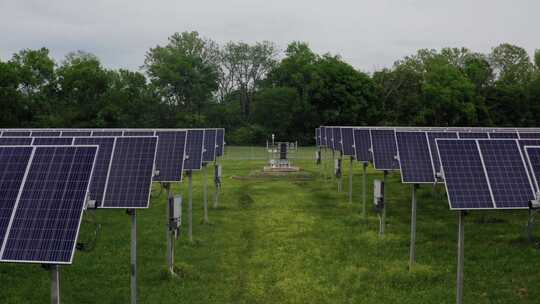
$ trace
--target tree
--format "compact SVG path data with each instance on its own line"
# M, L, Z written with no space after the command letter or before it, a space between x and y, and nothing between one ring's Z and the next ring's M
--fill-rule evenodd
M504 43L494 48L489 56L491 64L497 76L497 81L507 83L523 84L530 80L532 69L533 67L528 54L523 48L506 43Z
M218 85L218 69L216 65L216 60L215 44L207 40L200 38L198 32L184 32L180 34L176 33L169 38L169 43L164 46L157 46L149 51L146 56L144 67L152 82L159 91L163 101L169 106L173 120L180 121L175 124L187 126L200 124L204 119L201 115L204 107L208 105Z
M221 52L221 78L220 93L222 100L226 95L231 93L235 89L239 91L242 114L245 120L250 116L253 97L260 83L266 75L276 64L277 51L275 46L270 42L264 41L258 42L253 45L241 42L230 42L225 45Z

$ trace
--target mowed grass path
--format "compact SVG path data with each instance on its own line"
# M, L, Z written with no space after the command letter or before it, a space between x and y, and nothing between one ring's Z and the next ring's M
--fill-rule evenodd
M173 279L166 274L165 227L165 193L154 188L151 209L138 212L138 255L140 303L453 303L455 299L456 245L456 214L450 211L442 188L422 186L418 193L417 264L412 272L407 271L410 230L410 186L401 185L398 173L391 174L387 186L388 209L386 234L382 239L378 235L378 220L372 209L372 180L383 176L370 168L368 186L368 218L365 222L361 216L361 167L355 162L354 177L354 201L351 206L347 200L347 176L344 177L344 192L337 193L336 180L323 177L313 161L296 161L305 170L299 177L257 178L252 173L262 168L264 161L225 160L223 164L224 177L219 209L210 209L210 225L202 225L202 173L194 175L194 243L188 243L184 230L176 246L176 266L180 275ZM538 303L540 298L539 280L540 252L525 241L524 229L527 217L527 211L505 212L472 212L466 217L465 238L465 303ZM102 227L95 249L89 252L77 252L73 265L61 268L61 294L63 303L129 303L129 266L130 226L129 217L122 210L100 211L95 214ZM0 303L49 303L49 275L39 265L0 264ZM94 226L85 222L80 240L89 239ZM183 193L187 208L187 181L174 190ZM348 161L344 161L345 174L348 175ZM210 183L210 202L214 185Z

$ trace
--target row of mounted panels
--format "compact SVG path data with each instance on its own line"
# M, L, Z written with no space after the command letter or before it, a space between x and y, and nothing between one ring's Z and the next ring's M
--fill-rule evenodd
M349 128L322 127L316 132L321 142L327 139L331 143L338 141L342 147L334 149L341 151L345 155L350 155L363 162L372 162L376 170L401 170L402 183L434 183L438 181L445 181L448 191L451 209L459 209L528 208L530 201L538 190L534 168L534 164L529 164L524 161L528 158L526 146L540 145L540 134L530 131L521 133L513 132L487 132L421 131L414 131L410 128L391 129ZM446 154L438 146L439 141L452 142L458 146L472 138L478 139L474 142L493 142L499 148L507 152L496 154L498 160L485 169L481 176L468 171L451 162L445 162L445 157L450 157L452 153ZM507 172L513 170L514 174L522 177L521 182L517 187L515 181L510 180L506 183L514 183L508 193L514 190L528 195L516 195L516 201L506 200L500 201L496 193L492 194L489 202L478 203L475 192L465 189L466 184L457 183L458 179L447 178L453 174L473 176L490 181L488 176L494 172ZM504 157L512 157L520 161L519 166L510 168L505 167ZM510 142L518 148L511 150L504 149ZM464 190L467 195L459 194L459 189ZM484 159L483 154L475 159ZM473 168L469 164L464 168ZM501 182L497 188L505 183ZM482 147L486 144L478 144ZM486 183L483 189L487 189Z

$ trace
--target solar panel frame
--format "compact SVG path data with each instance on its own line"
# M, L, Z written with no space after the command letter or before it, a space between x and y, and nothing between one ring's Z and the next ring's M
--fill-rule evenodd
M401 175L401 179L402 183L419 184L432 184L436 182L436 175L431 152L427 135L427 132L423 131L395 131L396 145Z
M396 159L397 155L397 146L395 138L395 129L370 129L371 145L373 157L373 165L375 169L379 171L395 171L400 169L399 165L399 161Z
M48 264L63 265L72 264L78 237L83 216L84 207L87 200L90 184L92 177L96 157L99 147L92 145L81 145L77 146L69 145L67 146L9 146L12 147L30 147L32 150L32 156L26 169L24 179L20 187L17 199L17 204L13 209L9 231L5 234L9 237L1 244L0 255L0 261L4 262L21 263L29 263ZM77 152L79 149L90 148L93 150L92 163L87 181L85 186L84 196L80 205L78 214L76 217L78 218L74 235L70 240L71 241L69 258L64 260L54 259L28 259L28 257L21 259L13 257L6 257L6 249L9 245L10 237L13 223L16 224L20 224L15 219L19 210L19 204L25 190L30 172L34 163L34 158L38 150L46 149L51 148L55 149L62 148L68 148L73 149ZM20 245L21 241L13 241L16 245ZM66 242L66 236L63 235L62 241ZM36 208L35 203L33 203L31 208ZM73 191L68 191L64 193L73 193ZM62 214L65 220L65 213ZM78 180L76 184L82 182ZM40 175L35 178L39 178L42 176ZM12 252L9 250L8 254Z

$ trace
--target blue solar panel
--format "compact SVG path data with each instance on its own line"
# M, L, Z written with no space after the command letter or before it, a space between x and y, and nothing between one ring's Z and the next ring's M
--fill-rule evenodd
M370 133L369 129L354 129L354 138L355 150L356 160L363 162L368 162L372 161L371 142Z
M316 146L319 147L321 146L320 135L320 128L316 128L315 131Z
M342 151L342 145L341 132L341 128L337 127L333 127L335 128L332 128L333 138L333 150L338 151Z
M92 134L92 136L123 136L123 131L93 131Z
M154 166L156 154L158 137L118 137L115 144L109 174L102 206L104 208L123 208L127 209L148 208L152 178L154 174Z
M186 152L186 158L184 162L184 170L200 170L202 166L202 155L204 139L204 130L198 129L192 129L188 131L187 135Z
M25 171L28 166L30 158L32 154L33 148L29 147L0 147L0 249L2 247L7 230L17 199L23 180Z
M483 132L459 132L458 134L460 139L484 139L488 138L488 134Z
M434 168L436 173L440 173L440 162L438 154L437 146L435 142L435 140L439 138L442 139L446 138L451 139L456 139L457 137L457 133L453 132L428 132L427 134L431 152Z
M34 137L34 139L32 143L32 145L71 145L73 141L73 138L67 137Z
M540 132L519 132L519 137L522 139L540 139Z
M71 263L85 203L97 148L88 146L58 146L54 147L42 146L35 147L30 166L24 179L20 196L15 205L0 254L3 261L18 262L63 264Z
M216 130L214 129L207 129L205 130L204 141L203 162L210 162L215 160L216 134Z
M156 169L160 173L154 177L154 181L167 182L173 182L182 181L182 175L186 143L186 137L187 131L159 131L155 133L159 137L156 159Z
M3 137L1 138L0 139L0 146L4 146L23 145L31 145L33 140L33 138L31 137Z
M139 130L127 130L123 132L123 136L154 136L155 131Z
M327 145L326 146L332 149L333 149L333 139L332 128L326 127L325 130L326 137L326 141Z
M439 154L450 206L451 209L489 209L494 208L494 205L487 178L485 174L479 149L475 140L443 139L436 139Z
M326 136L326 128L322 126L318 129L320 129L320 134L321 146L323 147L327 147Z
M372 147L374 169L378 170L399 170L399 164L396 158L397 154L397 150L394 130L379 129L381 130L370 130Z
M61 132L59 131L32 131L31 134L32 137L55 137L60 136Z
M216 157L223 156L224 150L224 143L225 145L224 136L225 130L223 129L217 129L216 138Z
M344 128L341 128L342 150L344 155L353 156L355 156L354 143L354 139L353 128L349 128L348 127Z
M4 131L2 134L3 137L21 137L30 136L31 132L29 131Z
M83 131L62 131L62 132L61 136L66 137L75 137L82 136L86 137L91 136L91 132Z
M517 140L497 139L492 140L479 140L478 142L494 200L495 204L495 208L509 208L513 209L520 208L527 208L530 201L534 199L534 194L531 182L528 175L524 159L521 153Z
M540 146L536 145L532 145L530 146L526 146L525 149L526 156L528 161L528 165L532 173L531 175L534 182L535 189L536 193L539 189L540 173Z
M426 132L396 132L396 138L402 181L404 183L435 183L435 174Z
M110 164L111 163L112 153L115 141L115 137L79 137L74 139L74 145L97 145L99 148L95 163L94 170L89 190L89 195L90 199L95 200L98 207L102 205L105 188L107 182Z
M518 138L518 134L514 132L496 132L492 133L489 133L489 138L494 139L516 139Z

